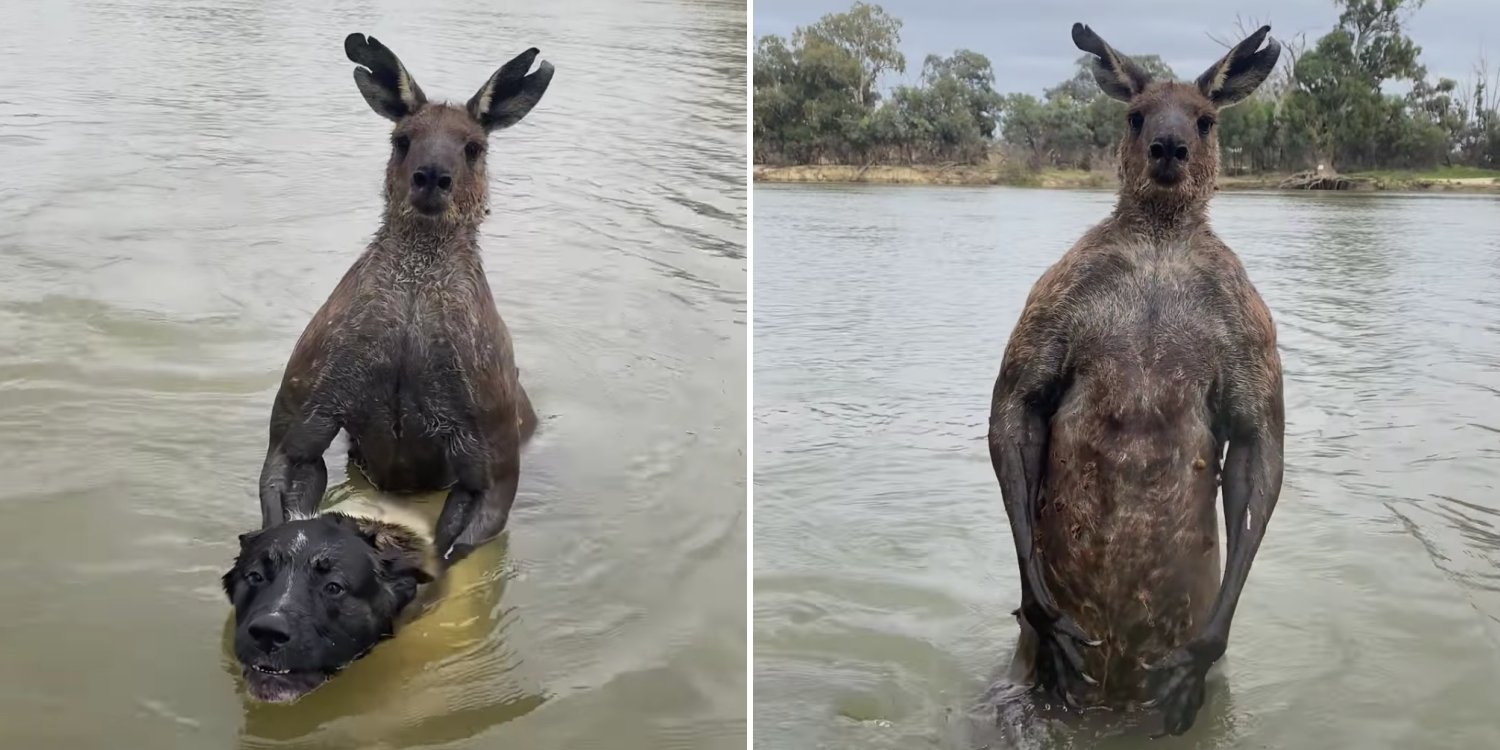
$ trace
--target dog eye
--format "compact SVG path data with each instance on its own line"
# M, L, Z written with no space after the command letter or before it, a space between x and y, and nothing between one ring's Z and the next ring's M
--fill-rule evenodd
M344 587L340 584L336 582L329 582L324 585L324 591L331 596L336 596L344 592Z
M469 142L465 147L465 154L469 161L474 161L484 152L484 145L477 142Z
M252 585L259 585L264 582L264 578L262 574L256 571L250 571L245 575L245 579Z

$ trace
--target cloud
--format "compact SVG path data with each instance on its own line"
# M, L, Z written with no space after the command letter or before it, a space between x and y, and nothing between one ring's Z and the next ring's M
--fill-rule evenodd
M1160 54L1179 76L1194 77L1225 51L1209 37L1236 37L1236 12L1250 29L1257 23L1271 23L1273 36L1284 40L1303 32L1310 43L1333 27L1339 10L1332 3L1303 0L1258 0L1239 9L1199 0L1137 0L1133 2L1062 0L1021 2L986 0L888 0L878 3L903 22L902 47L908 61L908 75L884 83L912 82L927 53L949 54L956 48L970 48L989 57L995 69L998 90L1038 93L1070 75L1079 53L1072 45L1068 31L1075 20L1088 23L1115 47L1129 54ZM1406 32L1423 48L1422 59L1432 75L1467 80L1481 51L1489 52L1492 67L1500 64L1500 3L1495 0L1439 0L1424 6L1411 15ZM853 0L755 0L754 34L787 34L827 13L847 10Z

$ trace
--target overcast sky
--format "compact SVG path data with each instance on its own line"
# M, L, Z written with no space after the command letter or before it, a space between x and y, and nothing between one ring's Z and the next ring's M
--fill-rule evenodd
M1332 28L1338 13L1329 0L1092 0L880 0L886 11L902 21L902 50L907 59L907 73L900 81L888 77L884 85L914 80L927 53L950 54L958 47L985 53L995 67L997 89L1003 93L1021 91L1037 94L1072 74L1074 61L1080 54L1070 40L1072 22L1086 22L1114 47L1128 54L1160 54L1180 78L1193 79L1225 51L1206 35L1234 36L1236 16L1272 25L1272 36L1285 40L1302 31L1311 42ZM1466 81L1481 50L1489 57L1492 71L1500 62L1500 0L1430 0L1410 17L1407 32L1422 48L1421 59L1431 74ZM847 10L854 0L754 0L754 30L757 37L770 33L786 35L830 12Z

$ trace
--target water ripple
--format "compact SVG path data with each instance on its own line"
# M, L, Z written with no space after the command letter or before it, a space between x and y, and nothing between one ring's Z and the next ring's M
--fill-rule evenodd
M745 2L716 0L571 0L528 6L444 0L413 9L357 2L267 3L256 0L83 0L73 3L0 2L0 69L12 70L0 102L0 368L0 450L8 464L0 504L0 598L10 616L0 630L6 683L0 690L0 746L482 746L743 747L744 729L745 402L746 374ZM216 577L234 553L234 538L258 518L254 489L265 446L266 417L292 342L376 228L390 126L362 102L339 44L351 30L373 33L397 51L431 98L464 101L505 59L534 44L558 71L545 100L524 122L491 138L491 216L484 229L485 266L544 427L529 450L505 557L481 583L495 592L475 630L415 667L392 656L352 680L368 697L330 695L286 711L243 707L219 640L227 608ZM342 443L329 452L331 476L343 476Z
M765 747L968 747L974 741L1024 747L1143 747L1155 721L1103 720L1064 730L1033 717L1001 717L1020 736L994 736L994 718L966 714L1008 655L1015 638L1016 577L1009 531L984 443L989 396L1009 332L1036 277L1110 207L1108 194L996 189L768 187L756 193L756 738ZM1500 742L1487 697L1500 689L1500 358L1500 201L1490 197L1411 197L1229 193L1213 202L1214 225L1239 253L1277 319L1286 378L1287 462L1284 492L1239 612L1225 672L1189 741L1203 747L1271 746L1390 747L1431 744L1435 726L1450 744L1482 746Z

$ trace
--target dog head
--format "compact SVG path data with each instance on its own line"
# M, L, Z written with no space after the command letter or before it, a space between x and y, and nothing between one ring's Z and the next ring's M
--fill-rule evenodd
M251 697L268 702L289 702L306 694L390 636L400 615L415 599L420 585L433 580L430 546L408 528L330 512L312 519L291 521L240 537L241 551L221 582L235 612L234 649Z

